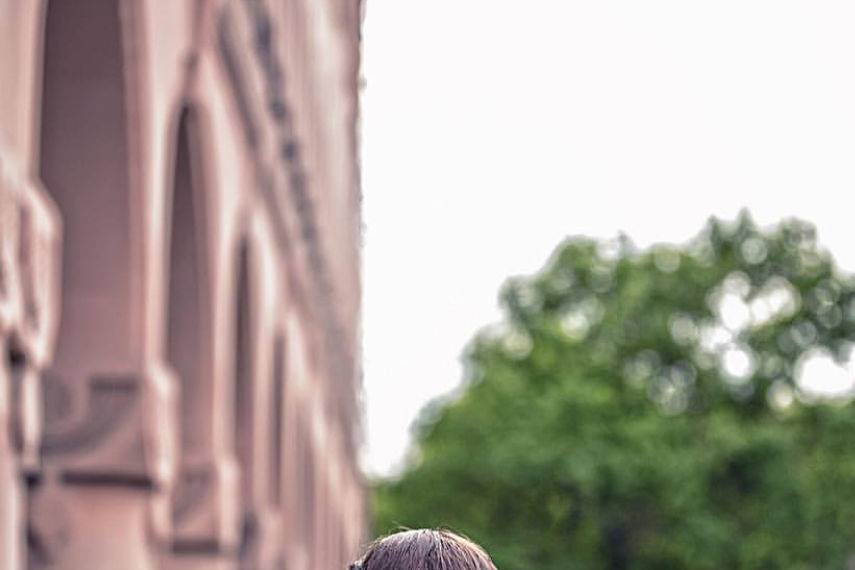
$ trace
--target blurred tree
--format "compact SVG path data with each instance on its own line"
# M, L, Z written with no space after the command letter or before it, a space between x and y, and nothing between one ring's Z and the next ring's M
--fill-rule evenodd
M435 402L424 411L415 429L417 451L401 478L377 485L375 508L378 534L403 526L448 526L465 532L490 550L501 570L783 568L845 568L855 564L855 413L847 364L855 334L855 279L840 272L828 254L817 247L812 226L795 220L761 232L745 212L732 224L712 219L698 237L684 247L660 246L637 252L625 237L609 244L576 237L561 245L539 275L509 280L502 292L505 322L482 332L467 350L467 378L459 394Z

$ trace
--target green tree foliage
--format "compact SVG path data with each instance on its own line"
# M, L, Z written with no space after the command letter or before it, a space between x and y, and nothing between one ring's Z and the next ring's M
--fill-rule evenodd
M639 252L625 239L610 244L574 237L559 247L544 269L534 276L509 280L502 292L505 321L480 333L466 352L467 378L458 394L428 406L415 428L417 452L402 477L377 485L375 507L378 534L400 527L447 526L466 533L490 550L501 570L781 568L785 569L846 568L855 558L855 408L849 401L846 366L855 336L855 279L838 271L829 255L817 247L814 229L801 221L787 221L770 230L760 230L745 213L734 223L711 220L699 236L684 247L659 246Z

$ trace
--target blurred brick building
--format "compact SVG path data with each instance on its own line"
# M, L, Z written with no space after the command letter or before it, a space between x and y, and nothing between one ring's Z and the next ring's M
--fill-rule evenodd
M345 567L364 534L363 490L355 459L358 420L359 202L356 138L360 0L0 0L0 349L0 570L29 568L96 569L252 569L327 570Z

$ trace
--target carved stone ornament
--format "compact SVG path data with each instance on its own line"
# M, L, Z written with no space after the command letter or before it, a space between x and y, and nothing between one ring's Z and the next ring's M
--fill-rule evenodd
M20 237L20 208L19 189L14 171L0 148L0 332L6 331L17 322L20 312L20 281L17 260Z

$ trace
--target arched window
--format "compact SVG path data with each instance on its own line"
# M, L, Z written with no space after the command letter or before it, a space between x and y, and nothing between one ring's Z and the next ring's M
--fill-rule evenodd
M300 477L299 492L301 497L300 502L300 523L302 528L301 537L307 553L312 557L316 549L316 536L317 508L315 459L311 439L311 426L306 422L301 429L301 440L299 444L301 452L300 457Z
M256 414L255 413L255 350L256 340L255 327L256 319L251 274L251 255L248 243L244 240L239 244L237 259L237 290L235 324L235 376L234 380L235 430L234 435L236 454L241 470L242 503L246 512L251 512L251 504L255 494L255 474L254 455Z
M283 448L284 439L283 434L284 419L285 349L285 341L281 335L277 335L274 340L273 350L271 411L270 455L269 497L274 507L280 507L282 503L282 466L284 449Z
M177 374L180 385L180 412L182 449L186 455L193 455L210 437L210 415L213 390L209 368L210 356L210 338L209 283L207 271L206 227L205 222L203 171L199 156L199 126L196 111L185 107L179 119L172 184L171 218L169 248L168 309L166 347L168 361Z
M94 360L105 369L127 363L131 347L130 323L132 264L128 135L122 41L119 8L121 3L114 0L48 1L45 31L44 66L39 167L41 177L60 210L63 221L62 289L63 299L56 362L63 367L77 367L82 360L91 365Z

